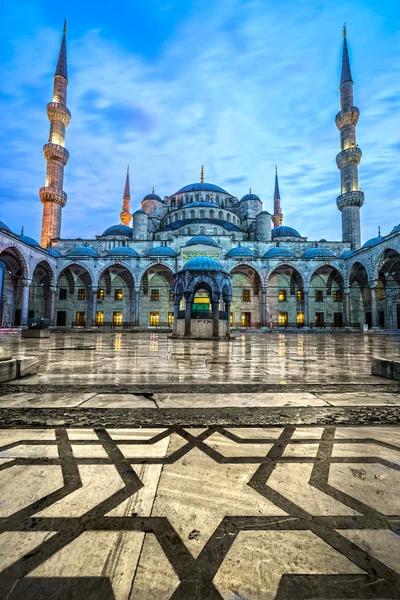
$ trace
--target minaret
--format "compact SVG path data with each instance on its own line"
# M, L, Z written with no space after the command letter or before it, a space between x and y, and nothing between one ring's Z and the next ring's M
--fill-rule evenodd
M132 214L130 212L130 193L129 170L129 165L127 168L127 172L125 185L123 199L122 210L120 214L121 224L129 226L129 224L132 218Z
M47 247L51 239L60 237L61 224L61 212L67 201L67 195L63 190L64 168L68 161L69 154L65 147L65 133L71 117L70 112L66 106L68 81L67 66L66 37L66 22L65 20L62 41L54 77L53 100L47 106L47 112L50 123L50 131L49 142L43 148L45 160L47 161L46 180L45 186L40 189L39 193L43 208L41 243L42 247Z
M283 219L283 215L281 210L280 197L279 184L278 182L277 167L275 167L275 177L274 200L274 212L272 218L273 223L275 228L282 225Z
M344 38L340 87L340 111L336 117L336 124L340 132L340 145L341 151L336 158L337 165L341 172L341 194L337 199L337 205L342 214L342 241L351 242L353 248L359 248L361 244L360 215L360 209L364 202L364 193L360 190L358 182L358 166L361 160L362 153L356 142L356 127L359 117L359 109L353 105L353 83L348 52L346 36L346 25L343 29Z

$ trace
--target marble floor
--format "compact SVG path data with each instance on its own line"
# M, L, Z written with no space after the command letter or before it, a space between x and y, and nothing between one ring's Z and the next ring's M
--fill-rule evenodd
M214 600L400 599L400 429L399 425L353 427L313 426L261 427L226 427L90 428L0 429L0 597L12 600L95 600Z
M400 340L399 336L351 334L254 333L237 335L235 340L227 342L171 340L166 333L143 332L134 334L114 333L52 333L49 339L20 339L19 334L1 335L0 344L15 355L32 355L40 357L41 366L39 375L24 379L24 384L91 384L190 383L260 383L275 384L324 383L376 383L378 378L371 376L370 362L373 357L400 359ZM381 383L389 382L382 379Z

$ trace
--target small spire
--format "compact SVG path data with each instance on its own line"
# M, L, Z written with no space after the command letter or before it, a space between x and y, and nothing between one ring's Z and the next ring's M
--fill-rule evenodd
M381 229L379 225L378 227L378 237L382 236L381 235Z
M249 189L249 194L253 193L252 192L251 186Z
M350 63L347 44L347 37L346 39L347 33L346 26L345 24L343 31L343 44L342 65L340 85L341 85L345 82L349 81L353 81L352 78Z
M127 168L127 172L125 185L124 192L124 198L130 198L130 190L129 171L129 165Z
M202 164L201 169L201 177L200 179L201 183L204 183L204 167Z
M23 236L24 234L24 226L22 226L21 229L21 234L19 235Z
M55 76L59 75L63 77L68 81L67 60L66 37L66 20L64 21L63 35L59 54L55 72Z
M156 193L155 192L154 185L152 188L152 194Z
M277 167L275 167L275 182L274 195L274 199L276 199L280 198L279 184L278 181Z

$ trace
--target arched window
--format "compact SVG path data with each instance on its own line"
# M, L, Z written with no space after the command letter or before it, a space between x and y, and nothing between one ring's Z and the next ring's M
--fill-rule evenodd
M178 219L178 215L176 212L174 216L174 221L176 222Z
M201 227L200 230L200 234L204 235L205 231L204 227Z
M193 195L191 195L190 198L190 202L193 202Z
M207 193L206 196L206 201L208 201L209 203L210 199L210 194Z
M185 219L186 217L186 212L187 211L183 210L181 215L182 219Z
M195 219L195 211L193 210L191 210L190 214L190 218L193 219Z
M235 242L236 238L235 234L233 234L232 237L232 242Z
M215 199L217 204L218 204L220 200L219 195L216 195Z
M195 201L199 201L199 194L195 194Z
M200 210L200 218L203 219L205 218L205 212L204 210Z
M230 224L231 221L231 218L230 213L227 213L227 220Z
M221 220L223 220L223 213L224 212L220 211L218 213L218 218Z
M215 213L215 211L211 209L209 215L210 213L210 219L214 219Z

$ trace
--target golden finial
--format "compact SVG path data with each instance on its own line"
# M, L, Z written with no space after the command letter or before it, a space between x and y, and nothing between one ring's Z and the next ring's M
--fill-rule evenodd
M204 167L202 164L201 169L201 183L204 183Z
M155 193L154 186L152 188L152 194L154 194Z
M67 21L65 17L64 22L63 33L66 34L67 30Z
M277 165L275 165L275 173L277 176Z
M346 38L347 32L346 27L346 23L344 23L343 30L343 38Z
M24 234L24 226L22 226L21 230L21 234L19 235L23 236Z
M129 175L129 164L127 167L127 175Z
M378 230L378 235L380 238L381 234L381 229L379 225Z
M252 192L251 186L249 189L249 194L253 193Z

